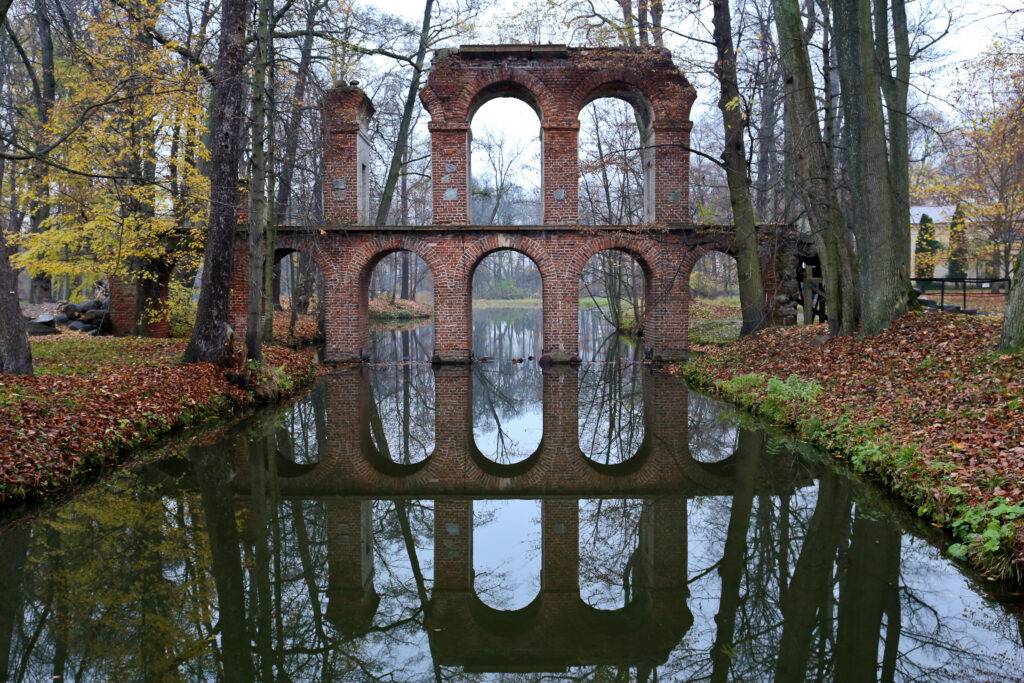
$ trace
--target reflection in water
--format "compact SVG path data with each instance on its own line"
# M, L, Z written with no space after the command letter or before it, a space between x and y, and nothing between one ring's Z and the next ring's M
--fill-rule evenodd
M472 553L474 590L484 604L500 610L516 610L527 606L538 595L540 575L539 531L541 508L538 500L477 500L472 503L473 526Z
M798 456L766 434L734 424L721 404L691 393L679 379L637 364L551 368L498 362L480 365L489 382L477 382L477 368L385 367L338 371L301 402L158 462L114 475L63 505L8 525L0 535L0 680L507 680L498 672L534 672L544 680L1008 680L1024 669L1020 606L993 604L928 542L930 531L898 518L875 492L838 474L827 460ZM528 415L543 433L537 458L499 471L472 455L482 393L511 386L533 398L498 416ZM607 458L579 451L596 441ZM532 379L505 377L517 366ZM392 464L379 460L385 442Z
M727 404L706 395L691 391L688 396L689 414L688 422L690 426L689 445L691 456L696 460L703 463L716 463L730 458L736 450L737 445L738 431L734 424L727 418L729 412Z

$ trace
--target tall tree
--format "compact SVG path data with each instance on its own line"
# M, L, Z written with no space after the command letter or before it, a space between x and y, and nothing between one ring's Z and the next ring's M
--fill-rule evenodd
M221 30L218 58L214 69L210 111L214 113L210 134L210 151L209 174L211 182L209 220L203 263L203 276L195 327L184 358L189 362L221 362L229 339L228 313L230 285L234 262L234 233L238 226L239 176L238 169L242 151L241 137L244 112L243 81L247 25L251 7L249 0L223 0Z
M839 202L833 165L833 154L820 127L810 58L797 0L774 0L775 18L785 79L785 145L787 160L793 170L799 195L807 215L822 264L830 331L834 334L851 334L857 329L859 304L853 246ZM825 40L829 36L826 23Z
M881 332L897 317L906 311L909 286L909 236L908 221L904 220L900 192L902 180L893 173L907 156L897 150L891 162L882 97L880 72L876 57L869 0L835 0L835 35L845 126L846 162L850 180L850 192L859 271L861 332L869 335ZM888 34L877 39L888 41Z
M384 225L387 221L398 180L403 168L403 161L408 144L410 131L423 72L425 59L430 42L431 22L434 0L425 0L422 23L417 51L413 64L413 72L404 102L397 139L395 143L375 221L375 225Z
M0 374L33 374L33 361L24 319L21 312L18 296L18 277L9 260L9 251L3 226L0 226Z
M257 0L256 59L251 89L252 111L251 141L250 210L248 230L248 302L246 336L246 357L251 360L260 361L264 327L264 314L273 314L265 305L265 271L267 258L272 259L270 237L275 212L270 210L268 190L270 160L267 147L270 141L268 135L271 113L268 103L268 75L271 65L273 45L272 30L273 0Z
M761 274L756 225L757 221L750 190L749 166L745 148L746 123L739 91L730 6L728 0L713 0L714 41L717 55L714 70L720 86L719 108L723 117L724 143L721 157L725 167L735 230L736 254L743 324L740 334L749 334L768 325L767 307Z

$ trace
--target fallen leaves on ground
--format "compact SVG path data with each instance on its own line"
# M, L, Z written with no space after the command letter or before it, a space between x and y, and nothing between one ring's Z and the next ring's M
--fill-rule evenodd
M30 377L0 375L0 505L66 485L82 471L113 459L126 448L149 443L165 431L254 401L253 394L229 382L223 370L209 363L181 364L179 360L186 346L183 340L71 337L33 342L33 351L39 360L38 375ZM293 379L309 376L316 368L312 355L270 346L265 351L265 362L280 367Z
M817 409L834 416L854 414L859 422L874 424L877 431L902 444L917 445L920 458L948 460L958 466L953 474L970 498L979 502L998 496L1017 504L1024 500L1024 355L996 352L1002 318L916 313L899 318L886 332L871 338L847 337L828 338L825 325L770 329L725 348L708 347L708 369L717 380L751 372L784 378L794 374L820 383L827 388L817 401Z

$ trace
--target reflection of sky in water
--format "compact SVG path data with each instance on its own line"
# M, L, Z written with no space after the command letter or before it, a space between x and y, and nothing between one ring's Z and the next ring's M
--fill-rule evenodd
M473 504L474 521L473 540L473 552L474 588L484 603L497 609L508 610L519 609L529 604L538 594L541 568L540 537L540 500L476 500Z

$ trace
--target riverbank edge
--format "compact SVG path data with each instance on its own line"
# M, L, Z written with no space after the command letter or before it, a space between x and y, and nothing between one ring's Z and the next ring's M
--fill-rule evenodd
M987 579L1017 585L1024 583L1024 569L1015 556L1023 552L1022 527L1018 517L1005 518L998 510L970 504L959 504L952 511L937 506L935 501L948 497L951 484L944 466L926 467L913 459L917 448L912 444L901 444L888 437L875 435L875 426L848 416L836 417L815 409L815 399L825 388L816 382L802 380L795 375L785 378L758 373L734 374L725 380L715 378L705 365L709 358L702 354L684 363L674 364L671 371L677 372L693 387L727 401L776 427L780 427L832 457L855 475L871 481L907 508L907 512L944 531L951 541L944 551L954 561L964 564ZM994 524L1001 528L998 536L990 532ZM1005 530L1008 525L1014 530L1008 535Z
M191 429L216 429L265 409L288 403L301 395L313 385L324 370L314 354L293 349L283 345L275 345L279 352L292 355L291 361L280 364L264 363L265 373L260 373L257 380L244 387L226 383L201 401L187 407L183 405L170 419L141 410L127 414L120 420L119 428L108 434L95 448L74 452L61 452L64 458L77 460L71 471L61 475L60 480L48 479L47 485L27 486L0 481L0 518L15 515L22 509L60 498L103 473L129 464L135 460L130 456L134 451L156 451ZM229 372L222 370L223 376L226 380Z

